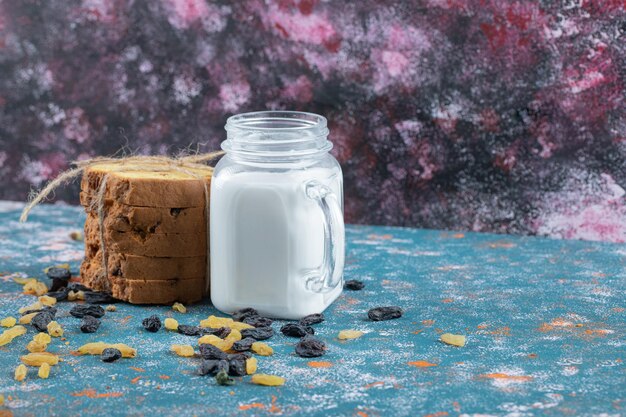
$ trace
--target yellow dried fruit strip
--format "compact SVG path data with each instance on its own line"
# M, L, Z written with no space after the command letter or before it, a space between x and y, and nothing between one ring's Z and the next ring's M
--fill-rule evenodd
M39 312L34 312L32 313L31 313L21 316L19 320L19 324L30 324L32 320L38 313Z
M50 365L47 363L42 363L42 364L39 368L38 374L39 378L46 379L49 377L50 371Z
M115 305L107 305L105 309L106 311L111 312L115 312L117 309Z
M132 348L127 345L119 343L117 344L112 344L101 342L91 342L93 343L88 343L78 348L77 353L82 355L87 354L96 355L100 355L104 349L109 348L113 348L117 349L121 352L123 357L130 358L135 357L137 353L136 349Z
M253 374L256 372L258 366L258 362L256 358L252 357L247 359L246 360L246 372L248 375Z
M33 341L38 342L44 344L49 344L51 341L52 340L50 335L46 333L40 332L41 333L37 333L33 338Z
M242 339L242 336L239 330L231 328L231 332L229 334L225 339L231 340L234 342L238 341Z
M21 314L22 314L27 311L38 311L44 308L43 304L40 302L38 301L30 305L23 307L22 307L17 311Z
M0 326L9 328L14 326L17 322L17 321L15 318L15 317L10 316L0 320Z
M343 330L338 333L338 339L343 340L354 339L359 338L364 335L364 332L356 330Z
M214 335L205 335L198 339L198 344L210 344L214 346L223 351L227 351L232 348L233 343L234 344L235 340L231 339L221 339Z
M13 281L18 284L23 285L28 284L26 283L37 281L35 278L25 277L12 277Z
M178 330L178 321L172 318L166 318L164 321L164 325L167 330L176 331Z
M273 350L270 346L263 342L254 342L251 346L251 350L255 353L262 356L270 356L273 354Z
M285 382L285 378L273 375L261 374L254 374L251 378L251 382L258 385L269 386L282 386Z
M53 337L62 337L64 332L62 328L59 323L55 321L51 321L47 326L48 334Z
M52 306L56 304L57 303L57 299L56 298L45 295L41 296L38 299L41 304L45 306Z
M48 291L46 284L37 280L33 280L35 281L30 281L24 285L23 290L25 294L29 294L39 296L45 295Z
M461 347L465 346L466 342L466 340L465 336L461 335L456 335L448 333L447 333L440 335L440 340L444 343L450 345Z
M26 333L26 327L18 325L4 331L0 336L0 346L6 345L6 344L10 343L13 339Z
M28 371L25 365L21 364L16 367L14 374L14 379L17 381L22 381L26 378L27 372Z
M174 344L171 346L171 350L179 356L186 357L191 357L195 355L194 348L190 345L184 345Z
M29 352L34 353L39 352L43 352L47 349L47 344L33 340L28 343L26 347Z
M242 322L237 322L230 318L224 317L219 317L212 315L205 319L200 322L200 327L213 328L228 327L232 329L241 330L250 328L254 327Z
M40 352L36 353L30 353L26 355L21 356L21 361L25 364L31 366L40 366L44 363L47 363L49 365L54 365L58 364L59 360L58 356L48 352Z
M186 313L187 311L186 307L182 304L178 302L175 302L172 307L173 310L182 313Z

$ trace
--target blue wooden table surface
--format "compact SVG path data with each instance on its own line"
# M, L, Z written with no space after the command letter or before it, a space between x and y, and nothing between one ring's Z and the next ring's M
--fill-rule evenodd
M316 326L316 332L328 344L328 354L313 361L293 355L295 340L279 334L268 341L275 350L274 357L259 357L259 372L281 375L288 380L283 387L253 386L245 376L232 387L217 386L213 378L194 375L198 360L176 357L168 351L172 343L196 344L196 339L169 332L148 333L141 328L141 320L152 314L176 318L182 324L196 324L208 315L219 313L207 303L191 306L187 314L176 313L169 307L147 307L118 304L118 311L107 313L97 334L81 334L77 320L67 314L73 303L60 303L59 321L65 329L66 341L54 339L48 350L62 356L48 380L39 379L32 367L25 382L14 382L12 373L35 329L0 349L0 394L5 396L0 416L98 415L167 416L217 415L236 416L357 416L556 415L621 415L626 413L626 246L614 244L381 227L348 226L346 278L365 281L364 291L345 292L326 312L326 322ZM42 269L55 263L69 262L76 271L83 254L82 243L70 240L69 232L81 229L84 218L80 208L55 205L37 208L26 225L16 222L21 204L0 202L0 317L18 316L17 309L36 300L11 279L19 275L44 279ZM107 364L92 356L74 356L71 352L88 341L124 342L138 349L138 357ZM399 305L407 311L401 319L383 322L367 321L367 309L383 305ZM467 334L467 346L458 348L437 342L441 332ZM343 329L358 329L366 333L361 339L341 342L335 336Z

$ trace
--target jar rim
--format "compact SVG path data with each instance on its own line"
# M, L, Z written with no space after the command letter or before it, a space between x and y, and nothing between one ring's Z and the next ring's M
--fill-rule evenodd
M232 130L257 131L264 131L273 130L282 131L314 129L321 130L320 134L328 134L327 125L327 119L320 115L314 113L298 111L271 110L259 111L237 114L229 117L226 122L225 129L227 132Z

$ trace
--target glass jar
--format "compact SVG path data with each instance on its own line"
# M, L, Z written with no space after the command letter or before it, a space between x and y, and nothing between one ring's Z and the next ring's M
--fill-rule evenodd
M226 154L216 166L211 183L210 226L211 298L215 307L227 314L248 307L255 308L262 315L275 318L298 319L309 314L320 313L334 301L342 291L345 242L343 215L343 180L341 168L330 152L332 145L327 139L329 131L325 117L310 113L286 111L266 111L234 115L226 123L227 138L221 145Z

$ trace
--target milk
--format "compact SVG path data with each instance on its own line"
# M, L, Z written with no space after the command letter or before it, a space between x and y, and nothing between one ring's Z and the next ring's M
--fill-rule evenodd
M211 185L210 227L211 239L211 298L215 308L228 313L247 307L254 307L261 315L289 319L298 319L306 315L321 312L337 298L342 289L342 283L329 292L321 293L308 289L304 276L308 270L321 267L324 254L324 221L323 214L317 202L305 194L305 183L315 179L330 188L341 202L342 182L340 171L322 167L280 172L242 172L236 169L230 171L222 170L219 176L214 178ZM336 242L343 248L344 243L342 234Z

